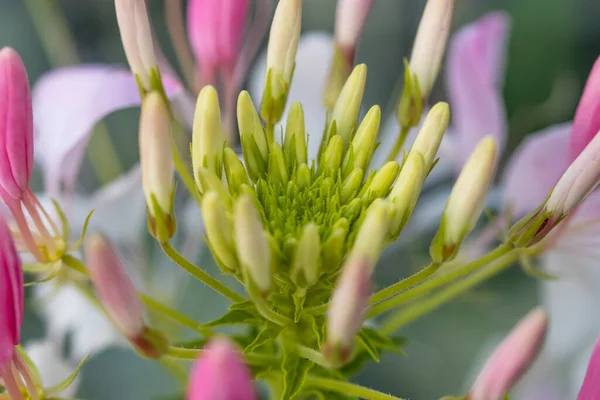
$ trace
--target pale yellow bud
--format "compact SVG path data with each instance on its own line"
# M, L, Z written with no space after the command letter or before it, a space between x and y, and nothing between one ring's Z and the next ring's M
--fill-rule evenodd
M427 172L422 155L418 152L411 151L401 170L397 180L388 198L392 201L392 213L390 225L392 235L398 235L408 221L416 205Z
M356 236L355 241L351 253L351 257L363 257L373 269L385 244L389 227L389 218L390 204L387 200L377 199L368 207L365 216Z
M426 168L430 168L434 160L442 140L444 134L448 127L450 116L450 112L449 105L444 102L440 102L433 106L427 115L420 131L410 151L418 151L423 157Z
M279 0L272 22L268 45L266 66L267 72L270 70L279 75L282 80L289 86L292 77L301 29L302 11L302 0Z
M354 158L353 167L359 167L366 171L376 147L377 139L381 118L381 111L379 106L374 105L367 113L361 122L352 141L352 145L354 153Z
M300 239L297 245L292 266L292 278L297 285L301 287L309 287L315 284L319 278L320 260L320 240L318 227L314 223L310 223L304 226Z
M221 265L229 271L235 271L238 265L233 240L233 224L229 217L219 195L215 192L210 191L204 195L201 208L207 236L209 241L211 250Z
M343 87L334 107L332 112L330 129L334 122L336 127L335 133L339 135L342 139L346 150L352 138L353 132L356 128L358 124L358 119L366 81L367 73L367 68L365 64L360 64L354 68Z

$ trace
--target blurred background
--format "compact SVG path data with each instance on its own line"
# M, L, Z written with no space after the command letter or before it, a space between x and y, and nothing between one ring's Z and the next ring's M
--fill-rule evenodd
M519 144L527 134L549 125L571 119L588 72L600 52L600 2L588 0L457 0L452 31L491 10L506 10L512 18L505 91L505 97L510 127L509 151ZM473 364L482 350L508 330L536 301L536 282L515 268L474 291L450 303L431 315L416 322L402 333L410 338L405 357L388 356L359 375L357 382L410 399L434 399L446 394L462 394L474 372ZM114 2L107 0L0 0L0 46L11 46L21 54L33 83L49 69L79 62L126 64L115 17ZM402 58L408 56L425 0L376 0L358 50L357 61L369 64L369 74L364 105L381 104L385 111L395 104L399 89L398 80L403 74ZM99 400L118 399L164 399L180 390L170 376L153 363L142 360L127 349L110 349L91 358L83 370L78 398ZM129 166L137 161L137 110L129 110L110 115L106 121L124 165ZM378 285L390 283L411 272L407 266L421 266L428 241L423 241L404 251L392 250L386 252L377 270ZM333 31L336 0L304 0L303 31ZM201 321L217 316L224 304L196 288L184 303ZM149 0L149 8L160 43L169 57L173 57L165 30L162 0ZM31 302L24 332L25 340L43 336L44 322L35 317L36 304ZM81 190L90 191L98 185L87 161L81 173ZM433 95L432 100L445 99L443 71ZM74 41L70 43L61 42L67 29ZM210 256L205 254L203 263L210 263ZM34 183L39 186L41 182L38 176Z

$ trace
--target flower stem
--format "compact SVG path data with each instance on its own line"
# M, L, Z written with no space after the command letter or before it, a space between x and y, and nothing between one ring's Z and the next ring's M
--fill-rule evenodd
M392 161L396 160L405 142L409 132L410 128L409 126L405 127L403 126L390 153L389 153L387 161Z
M440 265L439 263L431 263L430 265L414 274L375 293L370 297L369 302L370 305L374 305L407 289L427 279L435 273L439 269Z
M241 302L245 300L243 297L205 272L190 262L181 254L171 246L170 242L162 242L160 244L162 249L169 258L187 272L211 288L234 302Z
M316 364L322 366L326 368L331 368L331 365L325 360L323 356L320 352L308 347L301 345L297 345L296 350L297 354L301 357L311 361Z
M160 313L166 317L178 323L183 326L188 328L206 337L211 337L214 333L209 327L205 327L183 314L161 303L155 299L143 293L138 293L143 303L149 308Z
M315 388L323 389L344 394L372 400L402 400L402 399L394 396L361 386L349 382L345 382L332 379L307 375L305 381L305 385Z
M372 307L368 314L368 318L374 317L391 310L404 303L425 294L434 289L452 282L477 270L500 258L514 249L513 244L507 243L501 245L494 250L479 258L455 270L429 280L413 288L401 293L396 296L381 302Z
M174 346L170 346L166 354L167 356L180 359L184 359L188 360L195 359L205 350L203 349L191 349L178 347ZM276 364L280 362L277 358L262 354L258 353L248 353L243 355L244 357L250 365L265 365Z
M278 325L285 327L292 325L292 320L276 312L271 308L260 294L252 294L251 296L254 303L257 309L262 316L266 319Z
M484 281L492 277L511 265L518 259L519 255L518 251L513 252L505 255L487 268L482 269L442 290L438 293L414 305L398 311L387 319L381 327L380 332L386 335L390 335L396 330L420 317Z

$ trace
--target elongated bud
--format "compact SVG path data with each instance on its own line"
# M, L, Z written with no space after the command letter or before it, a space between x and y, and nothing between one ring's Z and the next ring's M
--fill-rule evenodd
M146 0L115 0L116 13L122 42L129 65L142 87L147 91L158 89L153 81L153 75L158 76L158 67L154 52L151 29L146 6Z
M23 294L24 293L22 265L14 244L9 227L1 216L0 218L0 250L0 286L2 289L2 295L0 298L0 330L2 333L2 338L0 341L0 370L13 359L15 345L20 344L20 334L23 315L23 309L24 305Z
M302 11L302 0L279 0L273 19L268 44L266 67L266 82L261 104L261 115L264 120L273 124L280 120L287 98L295 65L295 61L301 29Z
M376 105L371 108L364 117L359 126L351 143L353 158L351 167L354 168L359 167L366 171L369 165L377 144L377 139L381 118L381 112L380 107ZM349 168L344 161L344 169ZM349 152L345 156L348 159Z
M349 221L345 218L340 218L334 225L331 233L327 239L322 243L322 266L325 271L336 271L340 266L346 253L346 241L350 227Z
M327 315L327 332L326 341L323 348L323 354L328 361L334 365L340 365L349 360L353 351L356 336L362 325L364 318L364 312L367 306L370 287L370 276L374 265L367 258L357 255L350 258L342 268L342 272L334 290Z
M291 168L296 165L299 165L307 163L307 150L306 135L304 117L304 112L301 103L295 101L291 106L288 115L285 134L284 147L286 157L286 161L295 159L295 164L287 166Z
M174 167L171 154L170 129L170 118L165 104L161 96L156 92L151 92L145 98L142 104L139 135L140 159L142 174L142 183L147 205L151 215L155 217L157 213L153 199L154 197L163 214L167 215L171 214L172 208L173 180Z
M448 104L444 102L440 102L433 106L427 115L420 131L410 151L418 151L423 157L425 168L429 169L433 163L444 134L448 127L450 116L450 110Z
M200 73L206 78L214 77L215 69L221 67L230 71L234 68L240 49L250 0L234 0L214 1L192 0L188 2L187 17L187 26L191 47L200 66Z
M271 270L271 253L260 215L252 199L249 195L243 194L236 201L234 207L234 231L238 257L244 272L262 293L268 292L271 286L272 277Z
M331 138L327 147L323 154L319 168L319 172L327 176L332 177L336 177L341 164L343 155L343 139L338 135L336 135Z
M267 166L269 151L267 139L263 128L255 107L247 91L242 91L238 97L237 110L238 125L244 157L250 178L254 180L265 175Z
M309 168L307 164L301 164L298 169L298 171L296 177L296 182L299 188L305 188L311 185L312 183L313 178L311 169Z
M228 216L225 208L218 194L212 191L205 194L202 200L202 213L206 231L211 250L217 260L217 264L225 269L225 272L233 272L237 270L238 264L235 252L232 221Z
M368 208L365 216L356 236L351 252L351 257L360 257L366 261L373 269L383 249L389 228L389 218L390 202L380 199L376 199Z
M454 0L428 0L419 25L410 60L410 71L417 76L420 89L422 96L426 99L429 95L434 84L440 69L442 59L445 52L446 46L451 25L454 5Z
M368 184L365 185L364 189L367 202L369 202L376 198L381 198L387 196L390 192L392 185L398 176L400 169L400 165L394 161L389 161L378 170Z
M470 393L467 397L468 400L501 400L505 395L527 370L535 359L543 343L547 329L548 319L546 312L541 309L535 309L529 313L515 326L511 332L496 349L486 363L475 382Z
M600 135L596 135L581 153L571 164L551 192L546 202L533 212L516 223L509 231L509 236L512 242L518 247L529 246L541 240L575 208L583 202L600 184Z
M576 111L570 137L570 157L573 161L592 140L600 130L600 56L594 64L590 73Z
M121 261L107 240L101 234L92 234L86 239L84 251L91 278L99 298L111 319L123 334L130 339L140 336L145 327L144 318L144 310L135 288Z
M237 193L240 191L242 185L249 185L250 183L246 170L244 166L235 151L228 147L226 147L223 154L224 167L228 185L230 189Z
M433 262L440 262L449 261L455 257L463 240L473 228L482 213L489 188L493 180L497 153L497 142L493 137L488 136L481 140L465 164L449 196L439 229L430 247L430 252Z
M397 180L389 196L388 196L392 203L391 207L390 228L390 232L394 238L400 233L409 220L416 205L424 181L428 171L425 166L425 162L421 153L411 151L408 156L406 161L403 165Z
M351 172L343 182L342 187L341 193L341 197L342 205L346 203L350 200L354 198L363 182L364 172L361 168L357 167Z
M6 200L10 199L17 200L22 198L24 192L29 190L29 181L31 176L33 164L33 123L31 99L27 73L20 57L12 48L6 47L0 50L0 145L3 150L0 154L0 195Z
M246 365L239 348L227 338L219 337L211 340L200 355L198 359L194 362L190 373L186 400L257 400L257 396L250 371Z
M222 169L222 155L224 144L224 139L221 129L221 119L220 110L217 92L213 86L205 86L200 92L197 102L194 116L192 140L192 162L196 184L201 191L203 190L199 181L198 171L202 167L206 168L215 174L216 176L221 177Z
M591 358L588 364L584 380L578 395L577 400L585 400L598 398L600 394L600 388L597 383L600 382L600 340L597 340L591 356Z
M347 149L358 124L358 119L366 81L367 72L367 68L365 64L360 64L354 68L348 79L344 85L332 111L330 127L330 137L332 134L333 125L335 124L335 134L339 134L343 141L344 149Z
M300 239L297 245L292 266L292 280L300 287L306 288L315 284L319 278L320 262L320 245L319 228L314 224L310 223L304 226Z

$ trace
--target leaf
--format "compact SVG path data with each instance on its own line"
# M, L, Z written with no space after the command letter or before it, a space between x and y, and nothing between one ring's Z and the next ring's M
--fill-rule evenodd
M253 302L249 300L248 300L240 302L236 303L235 303L229 306L228 309L232 311L237 310L251 311L255 311L256 309Z
M248 324L255 324L261 322L260 318L256 314L246 310L231 310L221 317L204 325L207 327L213 327L225 325Z
M359 341L363 348L371 357L374 361L379 362L380 362L379 351L379 350L375 343L368 338L369 337L365 335L361 332L358 336Z
M283 358L282 362L283 380L283 389L281 399L284 400L293 400L300 393L307 373L313 364L308 360L300 358L294 352L288 351L294 346L283 346Z
M304 303L306 298L306 294L305 292L300 294L296 291L292 296L295 307L294 318L294 322L297 323L300 321Z
M244 349L244 353L252 352L259 347L266 343L270 341L275 340L281 331L281 327L273 325L267 325L258 333L253 341Z
M394 352L400 354L404 354L402 347L406 342L406 337L388 337L380 333L376 330L372 328L367 327L363 327L359 334L359 338L369 342L373 346L381 350L386 350Z
M91 355L86 355L80 362L76 368L71 375L64 380L58 384L46 390L46 394L51 396L56 394L56 395L60 393L69 387L73 382L76 378L84 364Z

